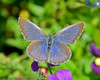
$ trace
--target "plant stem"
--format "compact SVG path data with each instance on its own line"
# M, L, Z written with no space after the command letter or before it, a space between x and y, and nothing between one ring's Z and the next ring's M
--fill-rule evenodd
M51 75L52 73L51 69L48 63L47 66L48 64L48 68L50 72Z

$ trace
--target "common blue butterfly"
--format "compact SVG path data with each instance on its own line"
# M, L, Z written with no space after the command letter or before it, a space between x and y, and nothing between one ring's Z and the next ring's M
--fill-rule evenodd
M57 33L56 34L54 37L52 34L49 34L48 36L45 34L44 33L37 25L24 18L20 17L19 16L18 22L19 20L19 24L22 34L26 40L31 42L27 48L27 52L29 56L30 57L39 62L44 62L53 64L57 65L64 62L69 60L71 56L72 53L71 52L68 46L66 45L71 44L76 43L74 42L78 39L82 32L84 27L84 22L81 22L70 26L63 29Z

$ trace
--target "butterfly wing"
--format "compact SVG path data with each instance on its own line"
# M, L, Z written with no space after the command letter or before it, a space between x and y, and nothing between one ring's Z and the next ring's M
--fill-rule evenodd
M51 54L50 58L49 63L58 65L59 64L69 60L71 56L72 55L70 50L68 46L65 44L67 43L63 43L55 42L52 47Z
M45 41L35 41L31 43L30 43L28 47L27 48L27 52L29 56L30 57L37 61L42 62L46 62L47 49L47 45L46 45Z
M21 31L24 37L27 41L40 40L44 40L45 38L45 34L43 32L38 26L26 19L21 17L20 16L18 20L20 27Z
M54 36L55 38L55 42L63 42L68 44L72 44L76 42L75 41L78 39L82 32L84 27L84 23L82 22L80 23L78 23L70 26L63 29Z

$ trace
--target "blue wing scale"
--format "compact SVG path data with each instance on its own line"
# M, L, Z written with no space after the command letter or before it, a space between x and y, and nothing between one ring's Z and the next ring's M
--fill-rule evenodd
M50 63L54 64L58 64L57 65L61 63L65 62L69 60L71 56L71 52L68 46L64 43L55 42L52 47L51 54Z
M27 48L27 52L29 56L30 57L37 61L44 62L46 62L47 48L47 46L45 42L43 41L35 41L31 43L30 43L28 47Z
M84 23L83 22L75 24L63 29L55 35L55 42L63 42L68 44L72 44L76 42L75 41L78 39L82 32L84 27Z
M40 28L35 24L24 18L20 17L19 20L18 18L19 24L22 34L27 41L40 40L45 40L45 36L46 36Z

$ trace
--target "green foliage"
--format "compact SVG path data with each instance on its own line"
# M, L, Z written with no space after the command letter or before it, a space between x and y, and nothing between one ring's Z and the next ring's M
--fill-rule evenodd
M58 31L62 29L66 26L79 22L85 22L85 27L82 36L77 40L75 44L68 46L70 47L72 52L72 56L70 60L69 61L58 66L55 66L51 67L53 73L56 74L57 71L61 69L66 69L71 71L73 75L73 80L95 80L100 79L100 77L99 75L95 75L91 69L91 63L94 61L95 57L93 57L89 51L89 46L91 42L93 42L97 45L96 46L100 47L100 24L99 26L100 20L100 5L98 6L86 6L85 4L85 0L61 0L63 1L57 0L33 0L23 0L1 0L0 5L1 9L0 10L0 77L8 79L10 78L13 80L15 80L15 78L29 78L33 80L33 78L36 79L38 78L37 72L33 72L31 68L31 64L33 61L33 60L29 58L26 52L26 47L27 47L29 43L26 41L23 38L18 25L18 17L24 17L29 19L36 24L41 27L43 31L47 34L48 34L51 32L54 34ZM44 67L48 70L48 68L46 63L39 63L39 67ZM47 70L48 74L50 74L49 71L48 72Z

